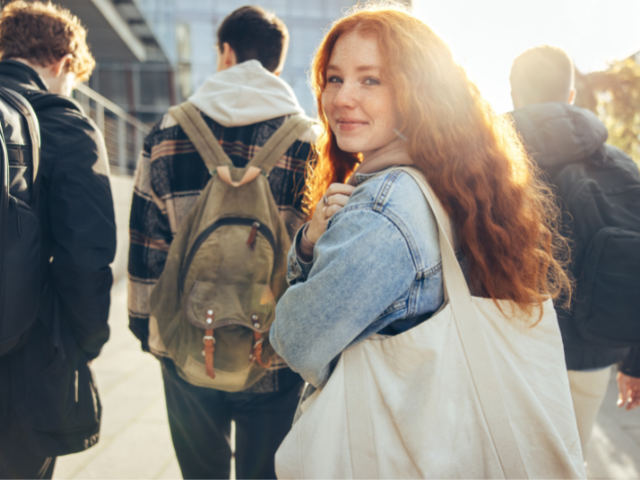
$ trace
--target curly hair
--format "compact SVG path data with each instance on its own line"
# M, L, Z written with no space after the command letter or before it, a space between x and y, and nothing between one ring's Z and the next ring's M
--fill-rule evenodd
M0 59L21 58L46 67L70 53L71 57L67 65L67 70L76 74L79 81L84 81L88 79L95 66L95 61L86 42L86 31L77 17L68 10L52 3L34 2L27 2L23 0L16 0L5 6L0 14Z
M563 293L570 297L571 284L565 270L569 250L566 241L557 232L559 213L550 191L539 179L534 164L527 154L509 118L496 115L460 66L455 63L448 46L425 24L396 2L368 3L356 7L332 25L319 47L312 66L311 81L317 101L318 114L324 130L316 144L317 160L307 170L308 185L305 197L306 210L310 213L331 183L346 181L361 160L361 155L340 150L323 109L322 96L327 82L326 71L334 46L341 35L356 30L377 39L385 67L382 75L395 89L396 105L403 123L400 130L406 138L407 151L414 163L427 177L431 186L460 233L461 247L469 262L472 289L480 295L497 300L511 300L528 312L548 298L557 298Z

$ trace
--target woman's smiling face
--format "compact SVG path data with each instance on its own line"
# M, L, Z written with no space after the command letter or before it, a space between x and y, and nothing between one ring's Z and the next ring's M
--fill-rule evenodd
M371 35L362 34L357 29L339 37L333 49L326 72L327 82L322 98L323 108L340 149L352 153L363 153L365 160L368 155L385 146L398 137L395 131L399 123L393 86L385 81L383 59L376 38Z

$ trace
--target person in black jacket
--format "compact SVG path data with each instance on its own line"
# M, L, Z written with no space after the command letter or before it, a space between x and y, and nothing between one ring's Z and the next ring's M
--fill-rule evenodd
M0 478L51 478L56 456L82 451L98 442L101 407L89 365L109 338L108 316L113 277L109 266L115 256L116 230L105 143L99 129L69 97L76 82L87 79L95 64L86 44L86 33L76 17L66 10L52 4L17 2L5 6L0 16L0 85L15 90L32 102L39 121L41 133L41 157L39 170L42 182L40 209L43 246L43 267L46 271L45 286L38 316L26 345L0 360Z
M564 50L545 45L525 51L514 60L510 76L514 109L512 113L516 128L547 181L557 190L552 180L566 167L573 164L589 162L590 168L601 168L606 164L617 163L640 182L640 175L634 162L622 151L605 143L609 133L603 123L590 111L572 105L575 93L573 87L574 71L572 62ZM583 452L585 452L597 414L605 395L611 371L610 366L619 362L618 382L620 391L618 405L631 409L640 405L640 349L607 347L583 338L572 319L572 311L557 307L559 323L563 339L569 379ZM580 260L585 254L580 249L589 239L582 238L572 244L572 272L580 286ZM567 236L572 236L572 227L565 221L561 228ZM565 199L559 198L559 203L564 206Z

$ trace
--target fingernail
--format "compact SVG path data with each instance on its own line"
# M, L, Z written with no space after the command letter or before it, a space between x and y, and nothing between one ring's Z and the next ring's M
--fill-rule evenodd
M622 405L623 404L623 400L622 399L618 399L617 404L618 407Z

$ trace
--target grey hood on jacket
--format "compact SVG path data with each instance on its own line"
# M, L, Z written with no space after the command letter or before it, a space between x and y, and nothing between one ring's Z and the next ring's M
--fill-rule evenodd
M607 128L593 113L588 110L565 103L549 103L530 105L515 110L511 114L515 122L516 129L520 134L529 152L536 161L539 167L545 169L575 162L590 156L602 147L608 136Z
M188 100L209 117L225 127L233 127L249 125L287 115L304 114L303 110L300 106L291 87L279 77L268 71L256 60L249 60L217 73L208 78L205 82Z
M265 69L258 60L249 60L217 73L208 78L205 82L188 100L203 113L225 127L240 127L254 124L276 118L291 115L304 115L304 111L299 104L294 92L284 80ZM299 141L314 143L319 133L319 127L315 124L299 137ZM171 115L165 115L160 128L169 128L177 123Z

